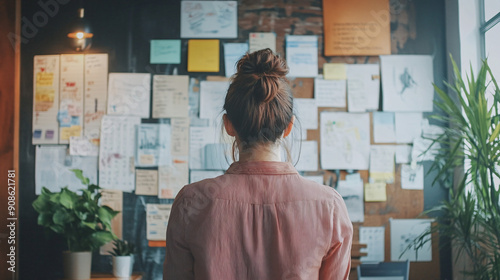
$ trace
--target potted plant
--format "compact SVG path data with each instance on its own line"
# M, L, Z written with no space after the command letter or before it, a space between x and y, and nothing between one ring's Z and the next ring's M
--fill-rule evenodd
M100 206L99 201L101 194L99 193L100 187L90 183L89 179L84 177L81 170L72 170L75 174L87 188L81 190L81 194L77 194L66 187L62 188L60 192L51 192L47 188L43 188L40 196L34 201L32 205L39 214L38 219L38 224L53 232L60 235L65 239L68 251L63 252L63 267L65 279L89 279L91 267L91 252L110 241L117 238L111 231L111 220L118 212L113 210L107 206Z
M455 260L465 257L469 265L461 272L476 279L500 279L500 188L499 184L500 180L500 89L486 61L484 61L476 77L472 70L466 82L462 77L458 68L452 58L455 77L455 82L446 84L450 91L450 96L443 90L435 86L436 91L442 101L435 104L447 115L433 117L449 124L442 135L433 139L433 144L439 143L441 147L429 172L438 171L436 180L449 181L455 169L463 170L463 174L454 187L449 185L449 200L423 213L425 215L435 215L437 222L425 233L416 240L416 249L422 246L432 233L437 232L449 242L456 253ZM486 95L490 95L493 100L488 103Z
M124 240L117 239L112 242L114 246L113 251L108 252L113 256L113 272L114 276L119 277L130 277L132 274L134 260L135 246L131 243Z

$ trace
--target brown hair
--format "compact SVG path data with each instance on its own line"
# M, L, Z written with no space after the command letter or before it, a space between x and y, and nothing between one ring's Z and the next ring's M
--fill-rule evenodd
M293 98L286 75L289 71L285 60L276 55L269 49L263 49L243 56L237 63L237 72L233 77L225 99L224 109L239 138L242 149L251 148L259 144L274 143L280 138L293 117Z

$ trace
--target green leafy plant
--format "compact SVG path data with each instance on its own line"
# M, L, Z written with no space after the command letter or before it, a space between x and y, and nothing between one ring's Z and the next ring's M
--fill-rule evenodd
M432 116L437 120L446 122L450 125L444 129L444 133L433 139L433 145L440 144L439 152L429 172L437 171L438 175L434 182L448 178L457 167L464 170L463 174L454 187L449 187L449 200L421 214L436 216L436 222L429 231L417 238L414 246L417 250L430 239L429 235L438 232L440 236L445 238L457 252L455 262L459 257L466 256L470 265L461 273L471 276L475 279L500 279L500 187L495 185L495 178L500 178L499 170L500 160L500 116L499 112L500 96L499 87L485 59L476 77L470 69L470 75L464 81L456 64L452 59L455 77L454 83L445 83L450 94L434 85L435 89L442 101L434 103L447 115L443 116ZM493 100L492 105L488 105L486 95L492 93Z
M82 170L72 170L75 174L87 188L81 190L81 196L65 187L59 192L51 192L47 188L43 188L40 196L34 201L32 205L39 214L38 219L38 224L58 234L63 236L66 241L69 251L75 252L96 250L101 246L117 238L115 234L111 231L111 219L119 213L107 206L100 206L99 201L101 194L99 193L100 187L90 183L89 179L83 176Z
M128 242L124 240L117 239L113 241L113 245L114 247L112 251L109 251L110 254L114 256L130 256L134 254L135 254L135 245L132 243Z

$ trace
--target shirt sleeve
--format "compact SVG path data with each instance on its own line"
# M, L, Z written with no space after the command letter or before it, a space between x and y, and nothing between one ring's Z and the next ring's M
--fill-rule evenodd
M333 230L331 247L323 259L319 274L319 280L327 279L329 280L336 279L348 280L351 267L351 249L352 243L353 229L344 201L337 193L333 211Z
M183 217L185 213L186 199L183 195L183 190L181 190L174 201L168 223L166 237L166 253L163 268L163 280L181 280L194 279L194 273L193 269L194 259L185 238L186 234L186 222Z

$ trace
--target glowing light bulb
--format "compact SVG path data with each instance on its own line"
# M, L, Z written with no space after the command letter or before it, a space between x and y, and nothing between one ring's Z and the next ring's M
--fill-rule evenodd
M76 36L78 39L82 39L84 37L84 33L82 32L78 32L77 31Z

